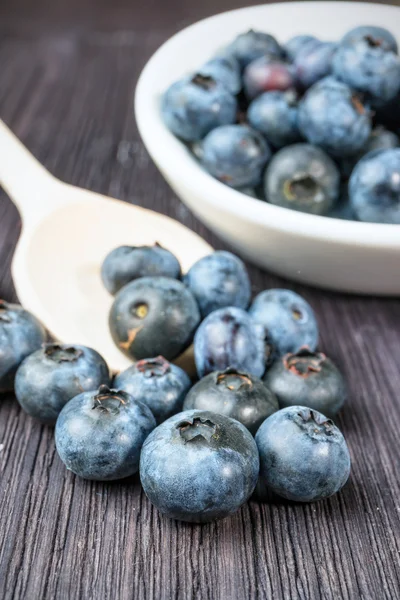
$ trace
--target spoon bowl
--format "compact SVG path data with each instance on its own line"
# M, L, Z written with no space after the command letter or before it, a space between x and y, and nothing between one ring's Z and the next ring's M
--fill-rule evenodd
M22 233L13 258L12 273L20 303L39 318L54 337L61 342L81 344L94 348L104 357L113 371L120 371L132 363L114 344L108 328L108 315L113 299L103 286L100 275L102 261L113 248L123 245L151 245L158 242L177 256L184 272L196 261L211 252L212 248L202 238L171 218L160 214L63 183L48 173L25 148L0 120L0 183L19 209L23 223ZM181 363L187 367L183 356Z

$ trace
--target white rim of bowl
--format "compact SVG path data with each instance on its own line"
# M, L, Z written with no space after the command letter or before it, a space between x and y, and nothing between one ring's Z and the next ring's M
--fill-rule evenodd
M255 199L225 185L207 173L196 160L185 145L176 138L165 126L158 108L158 99L153 90L159 68L160 57L166 52L180 47L189 40L193 31L206 27L208 22L218 20L223 21L226 15L242 14L264 7L266 11L279 6L287 6L289 2L266 5L258 5L224 12L197 22L182 30L167 40L153 55L145 66L139 78L135 93L135 114L139 132L150 155L171 180L177 180L188 192L192 190L199 196L213 200L202 200L208 204L257 224L264 223L269 228L303 237L312 237L327 241L370 247L400 248L400 225L359 222L308 214L273 205L261 200ZM367 3L353 2L335 2L330 1L319 3L337 10L345 10L347 6L361 8ZM368 3L368 9L389 12L400 11L396 6ZM301 8L315 6L315 2L290 2L291 6Z

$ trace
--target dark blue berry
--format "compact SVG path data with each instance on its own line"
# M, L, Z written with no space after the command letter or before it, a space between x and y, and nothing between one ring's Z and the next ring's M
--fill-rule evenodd
M267 92L259 96L250 104L247 115L250 125L255 129L261 132L274 147L279 148L300 141L301 137L297 123L298 103L296 91L290 90L286 92L275 91Z
M311 350L315 350L318 342L318 325L312 309L308 303L300 296L291 290L279 289L270 289L262 292L256 296L249 310L251 316L255 321L263 326L273 345L278 355L282 356L289 352L296 352L303 346L308 346Z
M236 58L239 62L241 67L244 68L251 62L260 57L267 55L274 56L278 58L282 57L283 53L282 49L274 37L270 34L250 29L248 32L241 34L227 47L226 52Z
M17 369L23 360L30 354L40 348L46 339L46 331L39 321L30 313L18 305L8 303L0 299L0 392L4 392L12 389L14 384L14 380Z
M343 81L356 90L365 94L367 99L373 104L382 105L395 97L400 90L400 57L392 51L387 49L380 40L369 36L365 36L357 41L342 43L339 47L333 59L333 71L336 77Z
M187 374L181 368L166 361L163 357L159 357L141 360L116 376L113 386L128 393L137 400L148 406L151 410L158 424L181 410L184 399L191 386L191 382Z
M327 214L338 199L340 182L340 173L335 163L324 151L317 147L309 144L296 144L281 149L275 154L270 162L266 171L264 184L266 199L272 204L304 212L316 214Z
M164 277L143 277L128 284L118 292L111 308L109 319L110 331L115 342L124 354L135 360L162 355L168 360L174 359L186 349L190 344L197 326L200 321L200 313L196 302L192 294L181 281Z
M304 44L298 53L294 61L295 76L297 80L303 88L307 88L331 73L332 69L332 61L337 49L337 44L330 42L322 42L318 40L314 40Z
M98 391L85 392L70 400L61 411L56 423L55 438L57 452L67 468L80 477L91 480L106 481L125 478L138 472L141 448L146 438L156 425L154 417L149 408L126 393L101 386Z
M189 392L184 402L183 409L187 410L192 409L213 411L235 419L243 424L254 435L264 420L279 408L275 395L264 385L260 379L247 373L242 373L234 369L229 370L212 372L195 384Z
M184 282L193 294L199 306L203 318L213 311L223 307L232 306L247 309L251 296L251 283L245 265L238 257L227 251L217 251L201 259L195 263L184 277Z
M314 41L312 42L319 41L314 36L308 35L297 35L289 40L284 46L284 49L287 57L290 62L294 62L299 52L301 52L304 48L309 42Z
M251 495L257 482L259 467L259 459L256 445L249 431L239 422L222 415L207 411L189 410L172 417L154 430L143 446L140 462L140 476L143 489L150 500L160 512L171 518L191 522L207 522L226 517L235 512Z
M148 276L162 276L174 278L179 278L181 274L181 270L179 262L175 256L169 251L157 244L153 246L122 246L114 249L107 255L102 265L101 274L104 285L109 292L114 295L126 284L138 278Z
M385 150L379 150L369 153L357 164L352 173L349 184L349 193L351 204L359 220L371 222L382 223L400 224L400 148Z
M30 415L48 424L54 424L61 410L67 402L80 393L97 389L101 384L109 385L110 381L109 369L103 358L93 349L77 345L73 346L54 344L48 344L26 358L17 371L15 382L15 391L17 399L24 410Z
M266 335L262 326L258 325L243 309L228 307L210 313L201 324L196 333L194 341L194 354L197 371L200 378L213 371L222 371L230 367L261 377L265 371L267 359L271 350L270 346L266 342Z
M359 98L348 85L331 77L327 77L314 84L308 91L299 106L298 118L299 128L303 136L312 144L319 146L327 152L339 157L357 153L367 141L371 131L371 117Z
M201 139L213 129L221 125L235 123L237 108L237 102L234 96L223 84L208 76L197 74L174 83L165 93L162 100L161 112L166 126L178 137L185 141L195 141Z
M278 399L280 408L297 405L304 406L318 411L332 418L339 411L346 399L347 395L346 383L341 373L332 361L320 352L312 352L304 347L296 353L286 355L275 362L265 374L264 381L269 390L272 390Z
M256 441L260 456L260 480L270 489L277 494L290 500L301 502L309 502L324 499L336 493L345 485L350 473L350 456L344 437L334 423L319 412L300 406L293 406L281 410L270 416L259 429L256 435Z
M206 63L199 70L200 75L212 78L225 86L232 94L236 95L239 93L242 86L240 70L240 66L238 62L234 57L224 56L217 56Z
M261 134L248 126L242 125L227 125L215 129L207 135L203 142L202 149L201 161L206 170L222 182L234 188L238 188L257 185L261 179L262 172L271 155L269 147Z

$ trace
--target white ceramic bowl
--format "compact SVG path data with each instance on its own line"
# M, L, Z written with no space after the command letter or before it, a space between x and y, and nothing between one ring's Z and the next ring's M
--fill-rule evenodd
M202 65L215 51L228 43L238 34L252 28L270 32L282 42L297 34L309 33L324 39L338 39L351 28L363 24L373 24L389 28L400 40L400 8L375 4L344 2L295 2L257 6L224 13L201 21L185 29L170 39L155 53L142 72L136 91L135 108L138 128L149 153L169 184L186 205L211 229L235 248L241 255L260 266L295 280L323 287L351 292L393 295L400 294L400 226L346 221L305 214L271 205L244 195L220 183L205 172L183 144L174 137L164 125L160 115L160 96L171 83Z

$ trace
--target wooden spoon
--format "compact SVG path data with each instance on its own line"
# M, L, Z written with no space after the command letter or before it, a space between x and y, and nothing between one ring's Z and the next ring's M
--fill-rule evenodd
M12 262L12 274L18 296L23 306L37 316L56 339L62 342L87 345L101 353L113 371L124 369L131 363L114 344L108 329L108 315L113 299L103 287L100 276L100 268L103 260L109 251L120 245L151 245L157 242L177 255L185 272L195 261L211 252L212 248L203 239L175 220L157 213L66 184L55 178L41 166L0 119L0 183L20 211L23 227Z

